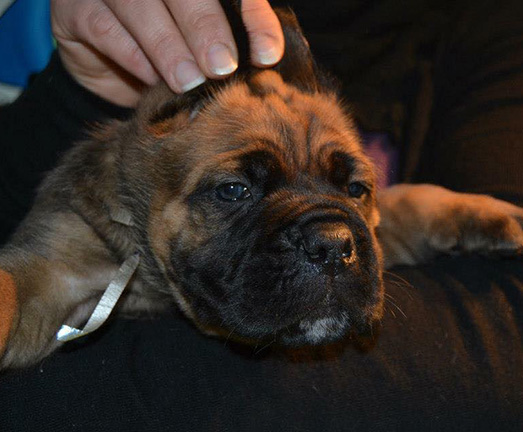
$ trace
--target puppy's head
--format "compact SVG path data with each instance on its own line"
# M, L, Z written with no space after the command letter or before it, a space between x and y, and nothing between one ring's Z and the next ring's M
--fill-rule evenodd
M375 204L375 178L372 165L362 152L357 133L335 94L318 73L307 45L292 14L280 13L286 37L286 55L280 65L272 70L252 70L240 77L182 96L174 96L164 89L157 89L148 96L138 112L133 140L140 152L127 151L130 181L134 189L148 191L134 207L142 206L144 246L150 259L167 279L180 306L205 331L249 339L275 339L286 344L317 344L337 339L351 330L363 330L382 314L381 258L374 231L379 219ZM131 167L137 164L148 166L138 180Z

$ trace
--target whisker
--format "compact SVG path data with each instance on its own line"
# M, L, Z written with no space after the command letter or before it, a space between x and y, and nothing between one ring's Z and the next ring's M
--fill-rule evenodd
M247 315L239 321L231 330L226 338L226 339L224 343L224 347L225 347L236 329L241 325L246 318L248 318L248 315Z
M403 311L394 301L389 298L384 299L391 304L406 318L407 318L406 314Z
M272 341L267 344L263 346L258 350L253 353L253 356L255 356L257 355L264 350L274 343L276 340L276 338L275 337Z
M383 270L383 273L390 276L395 278L402 282L405 286L412 288L415 288L407 280L398 274L394 272L386 270Z
M413 285L405 279L397 274L389 271L383 270L383 274L391 277L396 279L397 280L392 279L388 279L388 282L399 288L402 288L412 299L410 291L415 289Z
M384 295L386 297L393 300L396 300L395 297L394 297L389 293L385 292Z
M397 319L396 313L391 309L393 308L387 307L385 309L390 312L394 319Z

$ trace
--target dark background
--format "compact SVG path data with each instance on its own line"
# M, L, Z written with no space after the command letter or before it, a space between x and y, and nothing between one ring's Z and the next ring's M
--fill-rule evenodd
M369 430L522 431L523 421L523 265L522 261L464 257L439 259L430 265L396 269L386 275L388 299L386 315L374 338L357 344L347 342L317 349L285 351L269 347L247 348L202 336L187 321L175 313L152 320L132 321L116 318L97 333L70 344L35 367L0 375L0 431L137 430L208 431L330 431ZM523 104L523 12L518 2L351 1L301 1L292 3L319 61L343 81L343 94L363 129L388 132L401 152L403 178L410 181L430 181L458 190L490 193L523 205ZM0 156L1 224L5 232L11 230L29 205L34 185L71 143L85 132L86 122L127 114L94 99L70 82L55 60L16 104L0 111Z

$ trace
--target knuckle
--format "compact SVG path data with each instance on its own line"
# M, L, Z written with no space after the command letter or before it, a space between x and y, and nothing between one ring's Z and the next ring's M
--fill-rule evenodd
M60 38L75 37L79 35L81 28L81 17L85 15L83 3L72 3L65 0L52 0L51 5L51 25L52 31L55 37Z
M117 2L122 9L127 8L142 8L146 2L142 0L118 0L118 2ZM113 0L113 4L114 2L114 0Z
M117 28L117 23L107 9L102 9L98 8L89 12L85 21L86 29L87 32L92 38L97 39L103 38L114 34Z
M161 74L165 76L170 71L174 70L175 66L182 60L182 57L188 57L180 45L181 42L177 40L174 36L168 33L166 33L156 37L153 43L151 53L152 54L151 59Z
M143 66L144 58L143 54L141 50L138 46L132 46L128 51L125 56L126 58L126 62L129 66L131 69L136 70L142 67Z
M209 33L214 34L218 33L223 25L223 18L218 12L203 11L199 10L192 13L188 18L188 26L192 29L198 33Z
M157 59L161 59L166 57L176 48L177 44L176 38L172 34L168 33L161 33L153 37L152 44L152 53Z

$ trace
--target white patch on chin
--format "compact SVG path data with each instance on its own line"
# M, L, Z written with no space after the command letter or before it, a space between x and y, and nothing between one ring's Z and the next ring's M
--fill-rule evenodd
M327 337L338 336L343 332L346 326L347 322L346 318L323 318L312 321L302 321L299 326L302 331L304 331L307 342L314 344L320 342Z

